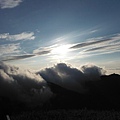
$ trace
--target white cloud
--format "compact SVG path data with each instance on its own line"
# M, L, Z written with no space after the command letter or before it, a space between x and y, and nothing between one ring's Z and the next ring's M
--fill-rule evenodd
M19 5L22 1L23 0L0 0L0 8L3 9L9 8L13 8Z
M0 39L4 39L12 41L25 40L34 40L35 39L34 32L23 32L23 33L12 35L11 35L8 33L6 33L0 34Z
M45 55L46 53L46 55L50 53L51 53L51 51L57 47L58 47L58 44L56 44L49 46L45 47L41 47L37 48L34 50L33 49L33 54L38 55Z
M0 63L0 98L4 97L10 100L17 101L21 103L21 102L28 106L32 107L36 106L41 105L50 99L52 96L53 95L51 91L47 85L45 81L41 76L34 73L33 71L29 70L25 70L21 68L13 66L8 65L1 62ZM11 102L7 104L11 104Z
M81 67L81 70L80 70L76 68L74 68L67 64L63 63L60 63L58 64L53 67L47 68L38 72L38 74L40 74L45 81L53 83L61 86L68 89L76 91L81 93L86 92L87 89L86 89L84 85L85 85L86 81L89 81L100 80L100 76L105 74L106 71L102 68L101 68L98 66L91 64L85 65Z
M17 44L8 44L0 45L0 55L3 55L15 53L19 53L20 51L20 44L19 43Z
M120 51L120 34L114 34L116 35L108 36L100 37L88 39L87 41L82 43L78 43L74 45L71 47L73 51L76 50L76 52L79 52L79 58L84 58L86 57L98 55L105 54L113 53L118 52ZM78 56L77 57L78 59Z

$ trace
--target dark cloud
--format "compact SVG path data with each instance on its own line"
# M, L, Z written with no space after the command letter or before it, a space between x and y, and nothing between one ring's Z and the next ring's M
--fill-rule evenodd
M24 59L36 56L33 54L29 54L31 55L26 55L14 56L10 56L6 57L1 61L5 61L16 60Z
M43 78L40 77L40 75L37 75L29 70L24 70L17 67L7 65L3 63L0 63L0 99L2 98L6 98L11 101L18 101L23 103L27 105L28 106L32 106L41 105L45 102L49 100L49 99L52 95L52 93L46 83Z
M85 50L85 52L90 52L94 51L107 49L115 47L119 47L120 45L120 44L115 44L111 45L103 46L99 47L95 47L90 49Z
M103 46L101 47L97 47L85 50L85 52L88 52L100 50L110 47L108 46Z
M36 53L30 54L21 55L17 56L6 56L6 57L2 59L2 61L6 61L17 60L29 58L36 56L43 55L50 53L52 51L48 50L49 51L45 50L47 51L40 51Z
M81 67L81 69L86 77L87 77L88 80L100 80L100 76L105 74L106 72L104 69L94 65L88 65L90 64L86 65L85 65Z
M38 55L42 55L47 54L51 52L51 50L45 50L37 52L34 54Z
M105 72L102 68L92 65L86 65L81 67L81 70L77 69L78 68L73 68L68 65L64 63L60 63L56 65L55 66L50 68L46 68L46 69L39 72L38 72L47 82L51 82L61 86L65 88L69 89L82 93L86 91L86 89L84 85L86 81L93 80L100 80L100 76L103 74L105 74Z
M102 40L92 41L81 43L79 43L69 48L72 49L77 49L88 46L96 44L101 43L108 41L111 41L113 39L106 39Z

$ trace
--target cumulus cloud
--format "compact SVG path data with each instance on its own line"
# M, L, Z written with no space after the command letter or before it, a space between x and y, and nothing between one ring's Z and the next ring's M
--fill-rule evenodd
M0 0L0 8L3 9L9 8L13 8L19 5L22 1L23 0Z
M34 32L22 32L24 33L14 34L16 35L11 35L8 33L6 33L0 34L0 39L4 39L12 41L26 40L34 40L35 38Z
M105 75L106 71L102 68L99 67L92 64L89 64L82 66L81 69L86 77L89 79L87 80L100 80L100 76L103 75Z
M18 101L26 104L27 105L32 106L41 105L45 102L49 100L49 99L52 95L52 93L46 83L43 78L40 77L40 75L37 75L29 70L24 70L18 67L10 66L5 64L1 62L0 65L0 98L4 97L5 98L12 101Z
M76 68L71 67L68 65L64 63L60 63L56 65L55 66L50 68L46 68L46 69L39 72L38 72L46 81L54 83L68 89L76 91L82 93L87 91L86 87L85 86L85 82L89 81L100 80L100 76L106 73L105 72L102 68L101 68L97 66L93 65L88 65L82 66L80 70Z

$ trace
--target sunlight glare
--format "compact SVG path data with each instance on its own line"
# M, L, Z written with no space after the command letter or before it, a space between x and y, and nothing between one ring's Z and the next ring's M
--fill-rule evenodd
M54 49L50 52L53 54L62 56L63 55L67 54L69 51L69 45L63 45L59 46L55 48L52 48Z
M60 45L53 48L51 52L52 53L52 57L51 55L52 59L57 60L57 62L64 61L68 59L69 55L68 52L69 54L70 50L69 48L72 46L69 44L65 45Z

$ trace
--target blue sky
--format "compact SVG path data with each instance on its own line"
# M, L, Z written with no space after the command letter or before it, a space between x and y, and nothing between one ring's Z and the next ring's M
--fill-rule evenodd
M0 60L8 63L32 68L33 69L39 69L50 66L59 62L66 62L73 65L78 67L84 64L90 63L98 65L104 67L110 72L115 72L120 73L120 20L120 0L0 0Z

